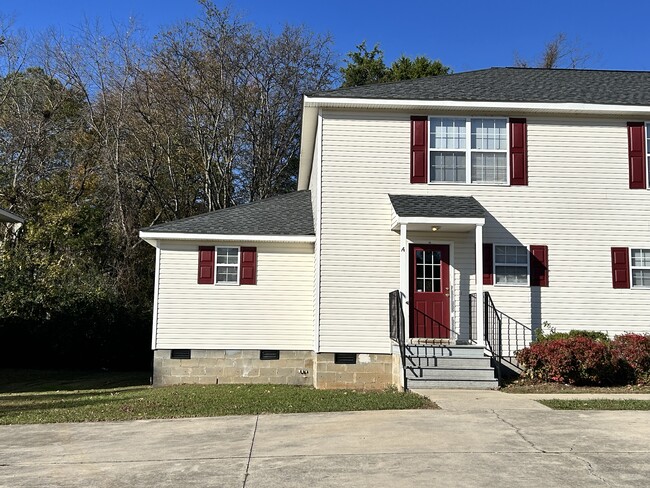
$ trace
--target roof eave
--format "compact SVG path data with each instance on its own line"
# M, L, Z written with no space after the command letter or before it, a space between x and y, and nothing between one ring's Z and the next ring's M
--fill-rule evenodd
M314 235L246 235L224 234L210 234L196 233L140 231L139 236L144 240L155 247L159 241L167 240L172 241L212 241L237 242L300 243L314 243L316 239Z
M388 109L399 110L441 110L465 112L476 110L484 111L489 110L494 110L529 113L552 114L601 115L616 115L629 114L643 116L650 115L650 106L609 104L531 102L475 101L429 100L368 99L364 98L304 97L303 110L322 108ZM313 153L313 138L312 140L312 155Z
M23 224L25 220L20 216L14 213L0 208L0 221L12 223L18 223Z

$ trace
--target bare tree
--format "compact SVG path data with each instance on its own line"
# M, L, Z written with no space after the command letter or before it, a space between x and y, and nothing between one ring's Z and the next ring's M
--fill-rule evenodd
M569 41L565 33L560 32L551 41L545 44L544 50L539 59L535 62L531 62L523 58L515 51L514 65L518 67L557 68L568 68L575 69L584 67L590 58L590 55L584 51L577 41Z

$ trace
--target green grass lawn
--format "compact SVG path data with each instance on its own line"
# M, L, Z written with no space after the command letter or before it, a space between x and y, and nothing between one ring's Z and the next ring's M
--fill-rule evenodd
M317 390L312 388L282 385L187 385L153 388L146 383L135 386L137 374L87 373L85 377L70 377L70 372L43 374L40 381L30 372L11 375L5 370L0 376L0 412L0 424L15 424L108 421L257 414L373 410L438 408L429 400L416 394L389 391ZM117 387L110 385L111 381L133 385ZM99 387L89 388L93 383L93 375Z
M553 409L560 410L650 410L650 400L641 400L625 399L617 400L611 399L569 400L554 399L550 400L538 400L538 402Z

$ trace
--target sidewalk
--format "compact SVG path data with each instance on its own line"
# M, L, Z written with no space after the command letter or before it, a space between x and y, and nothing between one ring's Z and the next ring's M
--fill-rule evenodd
M491 486L562 487L647 487L650 476L650 411L553 411L533 401L529 395L515 395L492 391L439 390L429 394L442 408L438 410L384 411L275 415L100 423L0 426L0 487L107 487L230 487L251 488L274 487L331 487L342 488L412 486L476 487Z
M628 393L620 394L594 393L595 394L565 393L541 394L536 393L516 394L503 392L495 390L474 390L434 389L422 390L416 389L412 392L428 397L443 409L453 411L465 411L520 410L551 410L534 400L549 399L562 399L566 400L579 399L625 399L650 400L650 394L645 393L641 394Z

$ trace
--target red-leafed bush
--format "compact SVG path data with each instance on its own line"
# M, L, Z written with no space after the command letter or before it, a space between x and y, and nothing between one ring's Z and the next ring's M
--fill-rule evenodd
M630 334L616 336L611 343L611 350L612 358L622 380L627 383L650 383L650 335Z
M578 336L563 339L547 340L535 343L517 353L517 359L524 370L524 374L532 378L553 382L559 382L578 385L606 384L615 382L615 373L608 344L588 337Z

